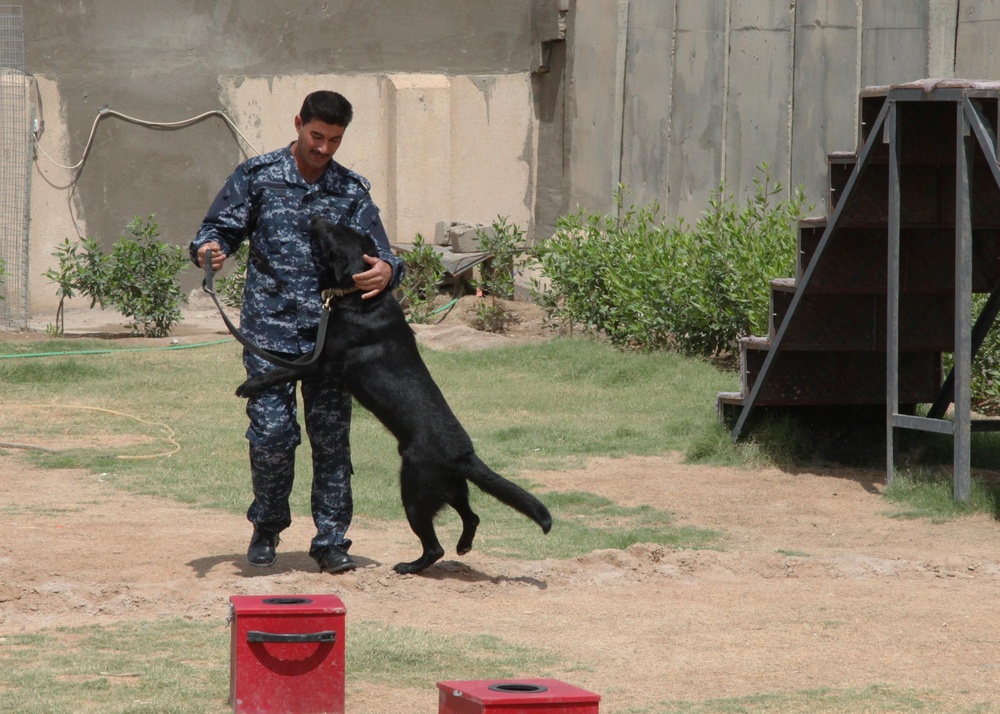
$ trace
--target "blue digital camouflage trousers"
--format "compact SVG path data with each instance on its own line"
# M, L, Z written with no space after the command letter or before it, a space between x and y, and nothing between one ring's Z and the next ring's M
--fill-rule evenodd
M353 508L351 488L350 428L352 399L342 382L328 374L301 382L304 421L312 452L313 476L311 494L311 508L317 532L311 544L311 554L331 545L345 546L345 534L352 520ZM248 399L246 411L250 421L246 434L248 439L254 498L246 517L256 526L277 534L291 524L289 500L293 485L295 469L295 449L302 442L298 420L295 382L277 386ZM273 365L245 350L244 363L249 378L274 369ZM297 355L279 355L286 359L295 359Z

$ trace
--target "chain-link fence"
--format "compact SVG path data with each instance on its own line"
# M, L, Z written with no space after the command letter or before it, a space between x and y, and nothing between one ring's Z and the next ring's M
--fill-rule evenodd
M22 6L0 5L0 262L0 328L20 329L28 326L28 205L31 151L31 129L27 106L29 81L25 71L24 34Z

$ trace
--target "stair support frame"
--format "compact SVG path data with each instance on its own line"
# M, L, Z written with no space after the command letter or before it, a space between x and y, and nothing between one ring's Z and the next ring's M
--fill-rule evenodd
M995 142L986 127L986 121L979 107L973 102L966 100L963 104L971 127L983 152L996 184L1000 188L1000 166ZM971 356L974 360L989 331L1000 313L1000 280L992 290L988 300L972 328L971 342L972 340ZM928 412L928 418L939 419L944 417L947 407L952 404L954 393L954 368L949 374L942 386L940 393ZM987 430L987 428L977 429L975 422L972 430ZM995 430L1000 430L997 426Z
M887 279L886 390L887 484L893 482L897 452L896 428L945 434L953 437L953 497L960 502L968 502L971 494L971 432L1000 430L1000 420L974 420L971 409L971 364L1000 311L1000 281L994 286L987 304L973 324L972 314L973 269L972 190L976 143L983 152L996 184L1000 190L1000 157L997 146L1000 129L1000 114L994 118L992 129L974 98L998 99L993 89L982 92L975 87L937 87L929 91L924 88L903 87L890 89L862 147L852 171L808 265L796 283L795 293L780 324L774 331L767 354L730 435L738 441L778 352L789 324L833 233L837 230L839 219L868 163L871 151L880 134L888 150L888 270ZM956 109L955 154L955 181L954 368L942 385L927 417L899 413L899 341L901 200L900 191L900 133L898 105L928 100L954 102ZM948 406L955 403L954 419L943 419Z
M971 432L976 431L1000 430L1000 424L994 421L973 421L971 414L971 369L972 359L996 317L1000 284L995 288L987 305L972 327L972 190L975 144L983 151L995 182L1000 188L1000 175L995 144L980 110L967 95L956 102L955 171L955 270L954 367L927 417L900 414L898 399L898 330L900 247L899 131L895 98L889 98L890 107L886 139L889 144L889 212L887 296L887 461L886 474L887 486L893 483L897 453L895 429L908 429L951 435L953 442L953 499L967 504L971 494ZM954 420L943 419L948 403L954 403Z
M900 295L900 197L899 175L900 169L898 112L896 100L886 99L889 110L883 140L888 146L888 235L887 291L886 384L886 400L887 420L886 437L887 467L886 478L887 486L891 486L894 478L894 466L897 455L897 445L895 439L895 429L899 408L898 368L899 356L899 329L898 322Z

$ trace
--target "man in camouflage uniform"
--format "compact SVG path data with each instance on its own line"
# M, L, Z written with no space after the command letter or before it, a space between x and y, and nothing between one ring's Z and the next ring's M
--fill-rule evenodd
M214 270L248 238L250 249L241 316L241 330L255 345L290 360L313 351L322 305L308 234L310 217L318 213L335 222L343 222L373 237L380 257L367 259L371 269L353 276L365 299L398 285L404 274L403 260L393 255L367 180L332 160L352 117L352 106L343 96L323 90L307 96L295 121L296 141L284 148L246 161L225 181L189 248L195 265L204 266L205 251L211 249ZM311 506L317 532L309 551L324 573L354 569L358 563L347 553L351 540L344 538L353 514L349 436L352 399L342 383L323 377L301 382L305 425L312 449L313 471ZM269 566L274 562L279 533L290 525L289 497L294 479L294 450L301 441L294 383L276 387L247 401L250 423L247 433L254 498L246 516L255 527L247 555L252 565ZM274 367L245 349L243 359L249 378Z

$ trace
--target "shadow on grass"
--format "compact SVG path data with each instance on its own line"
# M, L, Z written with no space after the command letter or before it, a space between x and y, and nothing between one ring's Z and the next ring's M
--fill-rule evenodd
M757 409L742 433L763 460L789 473L804 473L853 480L869 492L883 495L898 508L897 517L949 518L972 513L986 513L1000 521L1000 433L978 432L972 435L971 469L972 491L968 504L956 502L953 495L954 442L950 435L902 429L895 430L894 485L886 487L887 461L886 418L884 405L866 407Z

